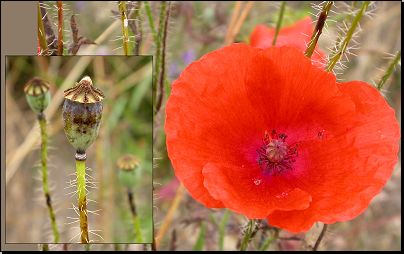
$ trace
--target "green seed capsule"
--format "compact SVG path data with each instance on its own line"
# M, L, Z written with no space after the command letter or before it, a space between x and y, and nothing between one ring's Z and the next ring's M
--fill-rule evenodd
M123 156L117 161L117 166L119 169L118 177L122 184L128 188L132 188L136 186L140 179L141 173L141 168L140 161L136 156L129 154L127 154Z
M63 125L65 133L70 143L79 151L85 151L94 141L98 135L102 116L102 104L101 100L104 99L104 95L101 90L94 88L90 77L85 76L73 87L64 91L64 97L65 99L63 107Z
M31 109L39 114L42 114L45 109L47 108L50 102L51 97L49 89L49 84L44 80L40 78L36 77L35 77L30 80L27 83L24 87L24 93L25 91L27 101Z

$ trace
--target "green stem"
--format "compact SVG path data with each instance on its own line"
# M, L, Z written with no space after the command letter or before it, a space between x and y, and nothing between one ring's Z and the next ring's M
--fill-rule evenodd
M164 32L164 28L165 20L166 13L167 1L163 1L161 5L160 13L159 28L157 36L155 58L156 58L153 75L153 87L158 89L153 89L153 102L154 116L157 112L157 98L159 93L161 94L162 92L160 88L160 86L156 86L159 84L159 79L161 71L162 61L162 49L161 45Z
M200 226L200 231L196 242L194 247L193 251L202 251L205 244L205 239L206 229L205 222L206 221L202 220Z
M250 240L252 234L255 228L256 220L254 219L250 220L249 219L248 227L246 231L242 242L240 247L240 251L244 251L246 250Z
M277 22L275 35L272 43L272 46L275 46L278 35L281 25L286 4L286 1L283 1L281 6L278 22Z
M129 203L131 208L133 219L134 225L136 232L137 243L141 243L143 242L141 230L140 221L137 215L136 208L134 200L134 195L131 189L129 187L127 190Z
M224 237L227 223L230 213L231 210L230 209L226 209L226 210L220 223L219 230L219 236L218 245L219 251L223 251L223 249Z
M123 44L124 52L125 56L129 56L130 54L129 36L128 23L128 15L125 1L120 1L119 4L121 19L122 30L123 36Z
M43 52L47 51L48 47L47 46L46 38L44 29L44 25L43 24L41 11L39 1L38 2L38 38L41 50Z
M325 71L330 72L332 71L334 67L341 57L346 51L348 45L359 23L367 9L370 3L370 1L364 1L362 4L361 8L354 18L348 31L346 34L345 39L340 44L339 48L328 63L326 67L325 66Z
M317 23L312 35L311 39L307 48L305 54L310 59L314 51L320 35L321 35L322 31L323 28L329 12L333 4L333 1L327 1L324 5L322 11L319 16Z
M268 236L268 237L262 245L260 249L260 251L266 251L266 250L269 246L275 239L276 238L271 235Z
M398 64L401 58L401 49L397 54L393 61L388 68L377 86L377 89L380 91L383 87L387 80L394 70L396 65Z
M157 43L157 36L156 31L154 25L154 23L150 8L149 3L150 2L146 1L144 3L146 12L149 22L150 27L153 35L153 38L156 45Z
M86 168L85 164L85 160L81 161L80 161L76 159L77 182L78 199L79 209L79 215L81 235L81 243L89 243L88 230L87 212L86 191L85 186L86 188L85 168Z
M160 109L162 104L165 91L165 82L166 78L165 73L165 64L166 46L167 38L168 24L169 16L170 12L171 2L168 2L168 3L164 17L164 23L162 29L163 31L161 40L162 42L161 50L160 73L158 79L158 90L156 102L156 111L157 113Z
M59 234L56 222L55 216L52 205L51 200L49 188L49 184L47 172L47 142L46 123L45 116L42 114L38 114L38 118L41 130L42 141L41 150L41 166L42 174L43 188L45 196L46 203L49 211L49 214L51 221L52 228L55 240L55 243L59 243Z

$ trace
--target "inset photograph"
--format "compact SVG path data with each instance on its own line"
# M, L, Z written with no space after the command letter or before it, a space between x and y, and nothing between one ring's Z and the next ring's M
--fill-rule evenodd
M152 56L51 56L6 56L6 243L152 243L153 236L152 209L152 149L153 145L152 86Z

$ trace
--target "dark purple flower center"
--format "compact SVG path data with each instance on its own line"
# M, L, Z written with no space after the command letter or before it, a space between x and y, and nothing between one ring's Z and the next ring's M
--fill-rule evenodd
M277 173L281 175L288 169L293 170L292 165L295 161L295 157L298 157L297 149L298 145L290 146L285 142L287 135L281 133L277 134L275 130L272 130L271 135L266 134L266 136L263 140L263 145L257 150L259 157L257 164L261 165L261 169L273 174L275 177Z

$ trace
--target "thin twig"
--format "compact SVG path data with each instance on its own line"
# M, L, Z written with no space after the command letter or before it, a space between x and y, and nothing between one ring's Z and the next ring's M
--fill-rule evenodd
M326 224L324 224L323 228L316 242L314 248L313 246L313 251L317 251L320 244L325 235L326 231L328 227L328 225Z
M242 13L241 13L240 17L235 26L230 37L229 41L227 45L229 45L233 43L236 37L240 30L242 25L248 14L251 8L254 3L254 1L248 1L248 2L245 7Z
M174 199L169 210L166 215L163 222L161 227L156 237L156 241L160 241L163 236L166 232L171 222L171 220L182 199L184 188L184 186L181 182L176 192L175 198Z
M225 40L225 46L232 44L229 42L232 34L233 28L237 20L237 18L239 14L241 8L242 2L243 1L236 1L236 3L232 18L226 35Z

